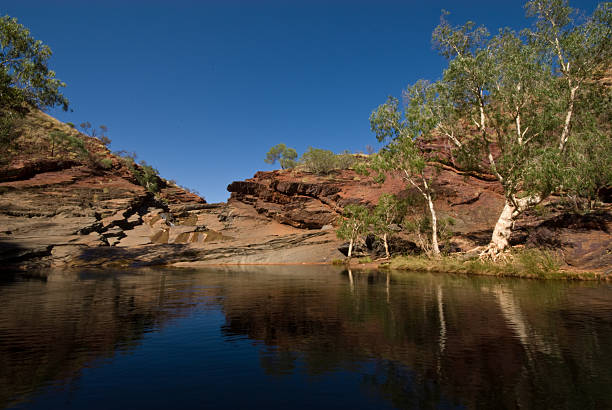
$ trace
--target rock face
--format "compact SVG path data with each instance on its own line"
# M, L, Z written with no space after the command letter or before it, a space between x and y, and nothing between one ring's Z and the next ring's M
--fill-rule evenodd
M343 208L348 204L355 203L373 207L382 193L387 192L403 197L418 197L418 193L406 185L398 175L389 174L384 184L377 184L370 178L345 170L322 176L296 171L257 172L251 180L232 182L227 188L231 193L229 204L241 203L278 222L300 228L319 229L338 220ZM612 264L612 206L606 203L600 211L581 216L570 213L559 198L553 197L539 207L522 215L517 222L511 241L514 246L531 246L561 250L566 263L577 268L604 271L609 271ZM504 197L500 186L492 177L485 175L469 175L445 164L437 175L435 188L436 194L435 205L440 219L452 218L452 238L446 245L449 251L467 251L488 243L495 223L504 204ZM399 234L390 246L401 252L408 252L415 249L414 238ZM381 255L382 249L373 239L357 246L358 253Z
M32 140L41 141L53 130L76 134L75 130L38 111L30 117L24 149L10 164L0 168L0 267L30 269L50 267L179 264L326 262L342 257L333 230L322 231L298 229L299 223L288 226L257 212L249 204L207 204L203 198L162 180L157 181L161 189L154 195L139 185L132 171L119 159L106 150L97 139L77 135L87 143L90 152L112 164L104 170L70 151L50 156L44 144L30 151L24 151ZM313 198L321 193L313 192Z
M419 195L397 175L389 174L383 184L349 170L337 171L325 176L292 170L256 173L253 178L234 182L228 186L231 196L228 203L208 204L201 197L160 179L157 184L162 188L154 195L138 184L133 172L101 145L98 140L80 135L87 142L90 157L104 158L109 166L103 169L69 153L53 156L29 153L20 154L11 164L0 168L0 266L12 268L135 266L166 264L185 266L213 264L266 263L327 263L344 257L345 247L336 237L334 227L347 204L364 204L373 208L382 193L389 192L404 198L418 199ZM567 263L578 268L607 271L612 265L612 208L609 204L597 213L579 215L568 213L558 199L553 198L537 209L523 215L517 223L512 240L513 245L547 247L562 251ZM467 251L487 243L504 202L500 185L487 175L468 175L448 165L443 165L437 176L435 205L440 219L453 218L452 239L445 244L446 251ZM32 120L31 133L36 133L38 141L54 128L76 133L70 127L38 112ZM392 252L398 253L418 251L414 237L399 232L389 243ZM383 249L379 241L371 237L356 246L363 255L381 255Z

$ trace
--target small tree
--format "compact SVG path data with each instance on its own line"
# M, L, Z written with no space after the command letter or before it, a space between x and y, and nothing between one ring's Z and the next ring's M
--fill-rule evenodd
M405 231L414 234L419 247L427 256L434 256L430 233L431 231L431 219L426 215L420 214L422 215L412 215L405 218L402 225ZM444 244L448 240L452 238L453 232L453 227L455 223L454 219L450 217L446 218L442 218L437 221L437 237L440 243Z
M381 150L379 154L374 155L370 164L370 168L378 172L377 180L383 181L388 171L400 171L402 178L417 190L425 200L428 206L431 217L431 238L433 253L436 257L440 254L437 233L437 218L433 200L432 179L436 174L426 175L427 160L418 142L428 136L434 126L422 112L431 98L430 88L425 82L420 82L406 91L407 107L403 116L399 108L399 101L391 96L386 103L378 107L372 114L370 118L371 127L379 141L391 140L388 145Z
M366 233L371 223L371 215L369 209L362 205L358 205L350 204L344 208L343 217L340 221L340 224L337 230L337 237L349 241L348 258L351 258L355 241L362 235Z
M54 131L49 134L49 138L51 147L51 156L54 157L61 147L65 152L66 148L69 152L71 152L78 157L84 158L88 156L89 152L86 148L84 142L80 137L65 133L61 131Z
M108 147L112 141L107 135L108 129L107 125L101 125L97 128L93 126L89 121L87 121L80 124L81 131L85 134L94 138L98 138L102 142L104 146Z
M264 161L269 164L273 164L278 160L282 169L286 169L293 168L297 165L296 159L297 157L297 153L295 149L286 147L286 144L280 143L269 150Z
M384 193L379 199L378 203L373 212L373 227L374 233L382 239L384 245L386 258L390 257L388 242L388 238L392 235L394 231L392 227L400 219L404 212L403 204L392 194Z

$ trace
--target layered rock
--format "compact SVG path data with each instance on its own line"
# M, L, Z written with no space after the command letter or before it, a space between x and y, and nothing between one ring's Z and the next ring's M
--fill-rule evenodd
M259 172L251 179L234 182L227 187L231 194L229 204L241 203L280 223L302 228L318 229L336 222L347 204L355 203L374 207L382 193L392 193L402 198L410 197L418 199L418 193L401 179L399 175L389 174L383 184L376 183L369 177L365 177L349 170L335 172L327 176L318 176L300 171L281 171ZM568 265L584 269L609 271L612 264L612 206L606 203L599 211L581 216L570 212L560 198L552 197L536 209L524 213L517 222L510 242L515 246L533 246L561 250ZM491 175L464 172L448 164L442 164L437 172L434 188L436 195L435 205L440 219L452 218L452 238L447 244L447 251L468 251L488 243L495 223L504 204L503 190ZM416 246L409 236L399 233L397 250L409 251ZM375 243L363 243L358 249L365 253L377 253Z
M259 172L249 179L232 183L228 186L231 196L228 203L210 204L197 195L161 179L157 182L160 190L154 195L141 186L125 162L111 154L98 140L80 135L86 141L90 154L105 159L109 166L102 169L69 153L51 157L23 151L10 165L0 168L0 263L2 267L39 267L136 266L161 264L188 265L253 263L299 263L328 262L342 258L342 242L336 238L334 227L347 204L362 204L374 208L381 194L390 193L416 201L420 196L405 183L399 175L389 174L383 184L349 170L337 171L325 176L294 170ZM608 203L598 212L585 215L572 214L554 197L537 209L526 213L517 221L512 239L513 245L547 247L562 250L567 263L578 268L606 271L612 264L612 206ZM453 218L452 239L445 244L445 251L469 251L488 242L504 201L501 186L489 175L464 172L453 166L452 157L439 166L434 187L436 194L435 204L440 219ZM36 113L30 131L40 139L53 128L76 134L73 129L42 113ZM415 237L399 232L390 243L392 251L399 253L416 251ZM371 237L357 247L364 254L378 255L382 249ZM444 147L437 147L438 152L449 154ZM427 214L417 207L412 212Z
M21 142L21 148L10 164L0 168L0 267L5 268L19 268L26 269L51 267L174 264L327 262L342 256L337 250L339 243L332 231L312 232L280 223L244 204L209 204L197 195L162 179L158 180L159 191L154 194L139 185L133 171L126 166L126 162L110 153L97 139L84 136L68 126L40 112L34 112L27 119L28 125ZM52 156L44 143L52 131L59 131L79 137L87 146L89 158L65 150ZM104 168L95 165L103 160L107 163ZM322 192L311 192L313 199Z

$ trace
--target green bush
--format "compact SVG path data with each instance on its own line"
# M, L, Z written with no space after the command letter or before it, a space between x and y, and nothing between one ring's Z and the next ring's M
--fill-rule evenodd
M63 131L54 131L49 134L50 146L50 153L52 157L61 152L66 153L72 153L81 158L86 158L89 154L84 142L80 137L62 132Z
M534 274L538 276L545 276L551 274L558 273L562 264L561 260L558 254L552 251L533 249L526 249L514 253L515 263L520 265L523 271L527 273Z
M352 168L356 163L358 160L355 155L352 154L348 151L344 151L343 153L336 155L336 168L339 169L343 170Z
M8 110L4 111L5 112L0 111L0 166L5 164L10 160L12 148L15 148L15 142L19 135L18 128L22 119L19 115Z
M112 165L112 160L108 158L104 158L99 161L100 166L105 169L110 169Z
M132 173L140 186L143 186L148 192L156 193L160 191L160 186L163 182L159 176L158 170L148 164L142 159L138 165L136 162L137 155L133 152L131 153L123 150L114 152L114 154L120 157L126 166Z
M139 184L144 187L148 191L154 193L158 192L160 188L159 185L160 180L158 170L149 165L143 160L137 165L133 166L132 171Z
M336 155L332 151L321 149L317 149L310 147L302 156L301 161L307 171L317 174L327 174L337 168Z

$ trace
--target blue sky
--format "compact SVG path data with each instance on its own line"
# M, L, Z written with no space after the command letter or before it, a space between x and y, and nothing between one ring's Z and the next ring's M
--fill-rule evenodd
M79 0L2 0L0 12L15 17L55 52L50 65L67 85L65 91L74 112L50 111L57 118L77 124L85 121L108 126L113 150L133 151L158 169L161 175L200 192L210 202L224 201L228 196L226 187L230 182L251 177L256 171L275 168L262 162L268 149L281 141L303 153L309 146L334 150L365 151L366 144L377 146L367 121L372 110L390 95L399 96L403 88L421 78L436 80L440 75L445 61L431 48L431 33L439 21L441 8L451 11L450 19L455 25L470 19L495 31L499 27L521 28L531 23L524 18L523 1L446 0L414 1L295 1ZM591 14L598 1L571 1L571 5Z

